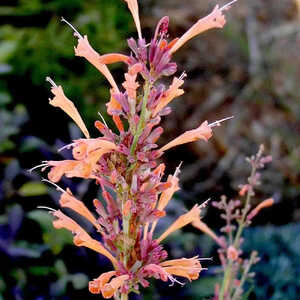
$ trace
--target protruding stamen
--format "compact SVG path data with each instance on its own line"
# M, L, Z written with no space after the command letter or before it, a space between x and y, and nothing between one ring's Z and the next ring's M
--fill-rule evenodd
M218 126L221 126L221 123L227 120L234 118L234 116L230 116L232 117L228 117L214 122L210 124L207 125L210 127L210 128Z
M68 144L58 149L57 152L60 152L65 149L70 149L71 147L76 145L76 143L70 143L72 144Z
M238 1L239 0L234 0L226 4L221 8L220 7L221 12L222 10L226 10L226 9L230 8L231 5Z
M28 172L32 173L32 171L38 168L42 167L46 167L49 165L47 163L43 163L43 164L38 165L28 170Z
M182 160L176 169L174 173L174 177L178 177L179 173L180 173L180 169L183 163L183 162Z
M180 75L179 80L183 80L186 76L187 78L187 73L185 71Z
M61 16L61 21L64 22L71 27L72 30L73 28L74 34L74 35L78 37L79 38L83 39L82 35L78 32L74 26L62 17Z
M52 212L56 212L56 210L52 208L45 206L37 206L37 208L41 209L45 209L51 211Z
M55 82L48 76L46 77L46 81L48 81L52 86L53 87L57 88L57 86Z
M104 118L100 112L98 112L98 114L102 120L105 126L108 128L108 126Z
M199 206L201 210L202 209L203 209L207 206L208 202L212 199L210 198L208 199Z
M43 178L41 181L44 182L46 182L52 185L59 191L63 193L65 193L67 192L56 184L48 180Z

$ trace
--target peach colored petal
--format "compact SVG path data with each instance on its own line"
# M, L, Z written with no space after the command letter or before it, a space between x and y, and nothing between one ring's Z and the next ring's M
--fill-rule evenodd
M64 94L63 90L61 86L54 86L51 88L51 92L56 96L52 99L49 99L51 105L60 108L71 117L81 130L84 134L86 138L90 137L89 133L80 115L72 101L69 100Z
M50 172L48 173L48 177L50 181L54 182L58 182L65 173L70 171L74 169L79 163L78 161L70 160L65 160L61 161L48 161L47 164L52 167Z
M107 257L112 263L115 267L119 264L118 263L115 257L112 256L110 252L106 249L104 247L101 242L91 238L84 230L84 232L80 231L76 231L74 236L73 241L75 245L81 247L83 246L93 250Z
M97 278L92 281L89 282L89 291L94 294L99 294L104 285L109 282L112 277L116 275L116 271L110 271L102 274Z
M128 96L132 99L136 99L136 92L139 86L139 85L136 81L137 74L131 75L130 73L126 73L125 76L125 82L121 85L126 89Z
M111 85L114 90L119 92L119 90L115 81L106 65L103 63L101 63L101 58L100 54L95 51L91 46L86 35L84 37L78 36L78 43L77 47L74 48L76 56L80 56L85 58L86 59L104 75Z
M233 261L236 261L238 259L239 255L237 249L232 245L230 245L227 250L227 258Z
M108 299L112 297L119 288L123 285L125 281L129 279L129 276L127 275L122 275L112 279L110 282L105 284L101 290L102 296L106 299Z
M191 142L196 141L200 139L207 141L212 135L212 130L209 125L207 121L204 121L198 128L191 130L187 131L161 148L159 151L163 152L175 146Z
M71 209L87 219L88 220L99 230L101 230L101 228L96 219L93 215L83 203L74 197L69 189L67 189L67 192L63 193L60 198L60 204L62 207L66 207Z
M195 205L190 211L185 214L180 216L157 240L158 244L159 243L163 240L169 235L175 231L183 227L192 222L196 219L199 218L200 213L200 209L198 205Z
M128 7L133 17L138 33L139 39L142 39L141 27L140 23L139 12L138 4L137 0L125 0L123 1L127 2Z
M181 96L183 93L184 95L184 90L179 88L183 85L184 81L185 80L179 79L181 78L174 77L172 84L162 97L151 115L156 116L159 111L160 111L166 106L175 98Z
M179 39L173 46L170 51L172 53L176 52L179 48L183 46L187 41L200 34L210 29L215 28L223 28L226 22L225 17L222 12L222 8L221 10L218 5L216 5L212 12L207 16L199 20L182 36Z

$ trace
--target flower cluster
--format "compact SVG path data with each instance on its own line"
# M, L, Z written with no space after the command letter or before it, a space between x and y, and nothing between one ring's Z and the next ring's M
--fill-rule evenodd
M189 211L182 215L159 237L154 237L157 222L166 214L165 209L174 194L179 188L179 166L173 175L169 175L166 181L163 181L165 164L157 164L157 160L169 149L178 145L199 140L208 141L212 135L212 128L219 125L222 120L210 124L206 121L196 128L186 132L160 148L156 143L164 129L159 126L162 117L167 115L172 111L168 105L171 101L185 92L182 88L186 74L173 78L169 88L159 82L162 77L174 75L177 67L172 60L173 54L178 50L191 38L211 28L222 28L225 23L224 11L236 0L220 8L216 6L210 14L197 22L181 37L168 42L168 30L169 18L165 17L160 20L156 28L154 36L149 43L142 37L137 0L125 0L136 24L138 35L138 40L131 38L127 42L131 51L130 55L116 53L101 55L93 49L86 36L82 36L66 19L61 19L71 26L78 41L74 55L85 58L105 76L111 86L110 93L110 100L107 104L107 111L115 123L118 133L112 131L104 122L96 121L95 125L102 137L92 138L73 102L66 97L61 86L57 86L51 78L46 78L52 85L53 98L49 104L60 108L70 116L81 130L85 137L74 141L60 150L72 149L73 160L47 161L40 165L44 169L51 167L48 178L54 184L64 176L71 178L76 177L93 180L101 187L103 200L94 199L93 204L97 213L97 217L79 200L70 191L61 189L60 207L69 208L88 220L95 228L99 234L99 240L94 239L78 224L59 209L51 213L55 218L53 222L54 227L67 229L73 233L75 246L89 248L107 257L112 263L114 270L103 274L89 283L90 293L101 294L105 298L121 296L124 300L131 291L138 291L140 285L146 288L149 284L147 278L154 277L164 281L179 282L174 276L184 277L191 281L197 279L202 269L199 257L166 260L168 255L160 243L170 234L188 224L200 221L201 206L196 205ZM118 86L109 70L107 65L122 61L128 68L122 87Z

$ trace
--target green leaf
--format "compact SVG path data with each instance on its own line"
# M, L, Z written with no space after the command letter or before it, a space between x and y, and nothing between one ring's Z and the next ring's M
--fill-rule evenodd
M27 182L18 190L19 194L24 197L39 196L47 194L47 189L46 185L41 182Z

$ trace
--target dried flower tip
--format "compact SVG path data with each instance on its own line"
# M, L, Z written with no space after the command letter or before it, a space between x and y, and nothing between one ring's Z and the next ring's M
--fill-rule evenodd
M199 20L177 41L171 49L171 53L175 52L181 47L189 40L203 32L213 28L221 28L224 26L226 22L225 17L222 13L224 9L224 7L220 9L218 4L216 5L212 12L207 16Z
M133 17L138 33L139 40L140 39L142 39L141 27L140 23L139 12L138 4L137 0L125 0L123 1L127 2L128 7Z
M198 128L191 130L187 131L161 148L161 149L158 151L163 152L175 146L191 142L201 139L207 141L212 135L212 131L207 121L204 121Z
M227 258L233 261L236 261L238 259L239 255L237 249L232 245L230 245L227 250Z
M261 209L269 207L273 205L274 204L274 200L273 198L269 198L265 200L258 205L251 211L247 217L248 220L250 220L258 214Z
M163 240L169 235L175 231L183 227L192 222L198 218L199 218L200 213L200 209L198 205L195 205L190 211L185 214L180 216L157 240L158 244L159 243Z
M53 99L49 99L50 104L53 106L61 108L64 112L68 114L74 121L84 134L86 138L90 137L89 133L80 115L73 102L66 97L61 86L57 86L54 82L49 76L46 80L50 82L52 86L51 91L55 96Z
M124 282L129 279L129 276L127 275L122 275L112 279L110 282L105 284L101 290L102 296L106 299L107 299L111 298L120 287L123 286Z

